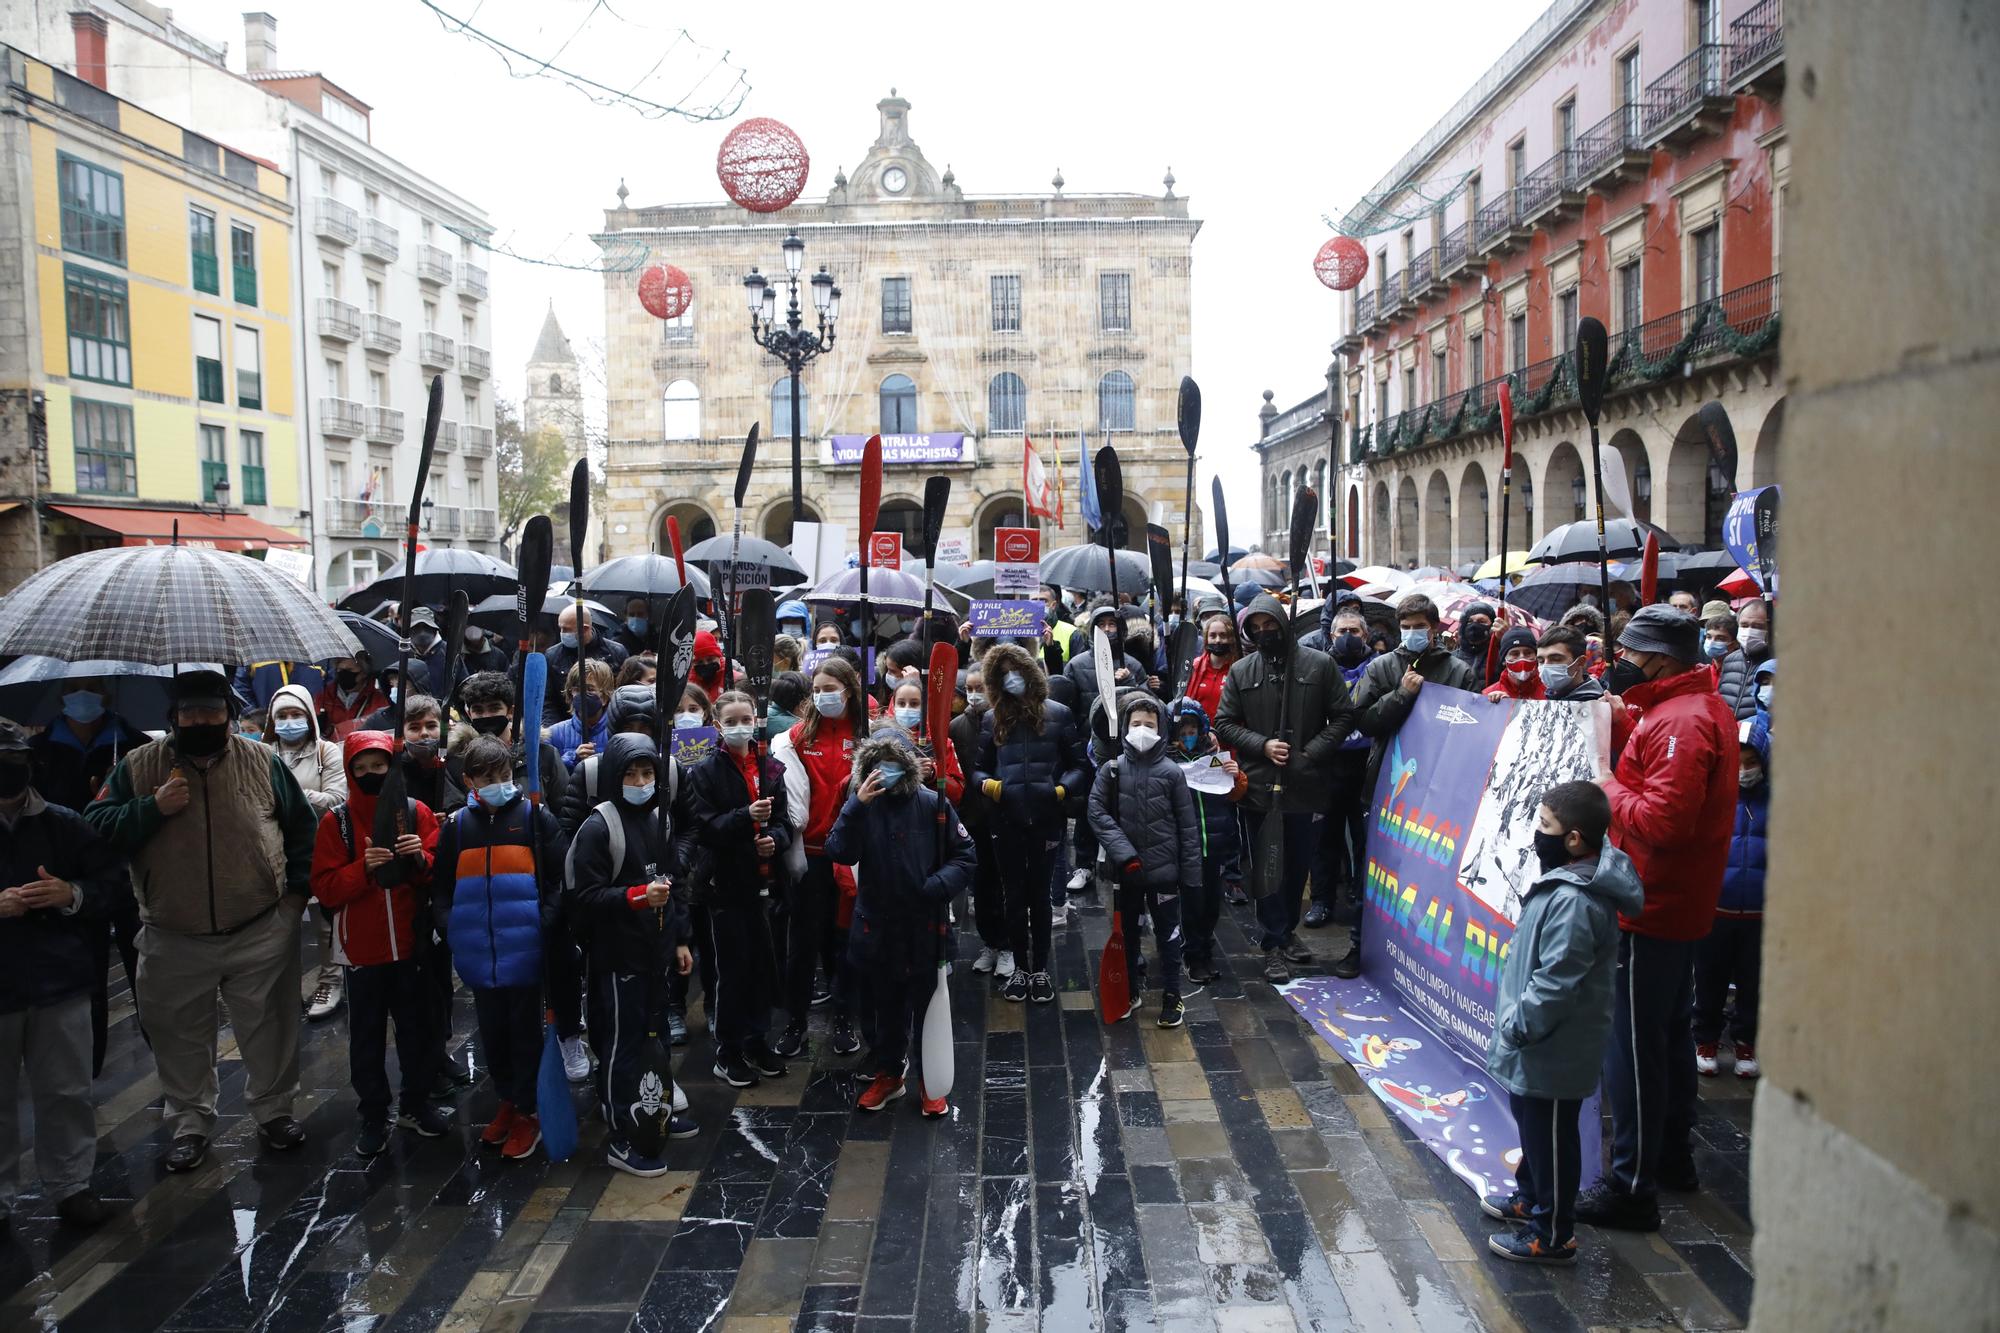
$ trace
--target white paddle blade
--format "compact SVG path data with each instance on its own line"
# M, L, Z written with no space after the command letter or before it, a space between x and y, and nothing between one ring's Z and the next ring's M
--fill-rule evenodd
M947 1097L952 1090L955 1070L950 1001L947 980L949 967L941 963L937 970L937 981L927 1006L922 1029L921 1060L925 1095L932 1099Z

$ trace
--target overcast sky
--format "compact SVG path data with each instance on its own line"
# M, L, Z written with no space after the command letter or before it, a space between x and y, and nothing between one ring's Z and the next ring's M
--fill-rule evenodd
M440 5L542 57L569 43L558 63L624 88L653 68L647 89L700 76L723 50L748 73L749 99L730 122L690 123L601 106L551 79L512 79L492 51L445 28L419 0L272 0L281 67L318 69L372 106L375 144L484 208L504 245L583 264L597 254L587 241L624 177L635 205L722 199L713 168L716 147L734 118L768 114L795 128L813 156L807 194L824 195L837 166L853 167L877 134L875 103L894 85L911 103L911 135L940 169L949 162L967 194L1043 193L1058 166L1070 192L1157 191L1169 164L1202 227L1193 252L1194 373L1205 395L1198 485L1223 466L1232 515L1255 514L1257 410L1267 387L1284 408L1322 388L1339 299L1314 280L1309 261L1328 233L1321 215L1345 212L1527 27L1546 0L1380 0L1376 3L1171 6L1035 1L1004 6L865 3L686 6L647 0L437 0ZM577 343L602 339L602 277L493 256L495 387L518 398L522 366L549 302ZM229 42L231 66L241 68L243 0L175 0L176 21L204 38ZM668 46L681 23L709 52Z

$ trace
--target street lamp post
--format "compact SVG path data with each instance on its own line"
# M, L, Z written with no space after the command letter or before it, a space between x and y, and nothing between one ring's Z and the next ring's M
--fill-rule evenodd
M791 517L794 533L802 505L802 473L801 372L805 364L833 347L841 293L825 264L810 276L811 297L817 318L817 332L804 329L799 280L803 266L805 245L794 228L782 244L788 297L784 323L777 321L777 289L754 267L743 280L750 314L753 341L786 364L790 379L792 453Z

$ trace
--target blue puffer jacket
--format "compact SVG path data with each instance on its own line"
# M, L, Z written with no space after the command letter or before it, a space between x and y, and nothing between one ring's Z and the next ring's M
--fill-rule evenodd
M553 912L563 861L560 830L554 815L518 796L494 811L474 800L443 820L436 853L434 891L445 890L449 898L438 906L458 973L468 986L481 989L541 984L544 927ZM543 873L535 873L537 843Z
M1748 734L1743 742L1744 750L1754 750L1763 762L1765 777L1762 783L1746 790L1740 789L1733 833L1718 906L1719 913L1734 915L1762 915L1765 903L1766 850L1771 782L1769 713L1759 713L1748 725Z

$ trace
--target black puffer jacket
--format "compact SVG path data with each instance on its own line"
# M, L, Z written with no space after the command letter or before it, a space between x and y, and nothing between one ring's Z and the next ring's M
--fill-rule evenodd
M983 716L972 781L983 789L989 780L1001 783L995 819L1023 830L1034 828L1046 835L1086 802L1089 771L1082 732L1070 710L1046 698L1047 682L1028 654L1010 642L991 648L982 666L989 692L1004 691L1004 675L1011 670L1028 682L1025 695L1006 698ZM1018 709L1030 718L999 733L999 709Z
M760 792L773 801L771 819L759 830L748 811L752 796L735 756L727 745L719 745L710 756L687 773L684 782L692 839L711 859L706 904L724 906L752 905L763 891L785 883L784 857L795 832L789 819L783 767L767 755L759 762ZM753 843L759 831L770 834L777 848L770 858L758 858ZM760 874L760 862L769 872Z
M57 907L37 908L0 922L0 1013L14 1013L88 992L98 975L90 939L119 898L130 900L131 890L122 859L82 816L70 808L48 803L31 787L16 820L0 839L0 887L15 887L41 879L42 868L78 887L83 896L76 912L67 914Z
M1354 724L1355 711L1342 675L1329 655L1297 645L1292 636L1288 615L1276 599L1265 593L1253 598L1242 619L1258 613L1273 616L1285 634L1289 645L1282 662L1274 665L1259 650L1233 664L1225 680L1215 728L1219 741L1233 752L1249 783L1244 802L1252 809L1271 810L1279 769L1264 755L1267 740L1286 740L1291 749L1276 807L1285 812L1319 812L1329 808L1333 797L1332 776L1335 757ZM1281 684L1289 681L1289 704L1281 710Z
M1118 756L1099 769L1089 800L1089 822L1112 867L1122 867L1136 859L1141 863L1140 879L1148 887L1166 890L1198 888L1202 881L1201 830L1192 794L1164 735L1148 752L1140 752L1127 741ZM1121 728L1135 707L1159 709L1151 697L1135 691L1120 703ZM1173 727L1162 721L1160 732L1169 734Z
M615 815L623 830L623 856L614 865L606 811L594 811L579 828L572 855L573 881L566 890L565 915L585 946L591 965L624 975L640 974L664 979L672 965L674 948L687 935L687 905L679 891L662 910L647 907L641 893L635 906L634 887L644 890L649 865L673 875L680 871L673 843L677 834L670 823L663 834L656 800L642 807L628 804L617 794L629 765L642 758L658 764L658 751L651 740L638 734L612 736L604 756L608 786L614 793Z
M1717 692L1739 721L1749 720L1757 714L1756 686L1753 667L1741 649L1732 649L1719 663L1717 669Z
M967 826L977 832L983 832L991 820L992 806L976 783L969 780L978 757L983 723L990 710L985 704L969 706L949 723L949 734L961 773L968 775L965 791L958 807L960 814Z

